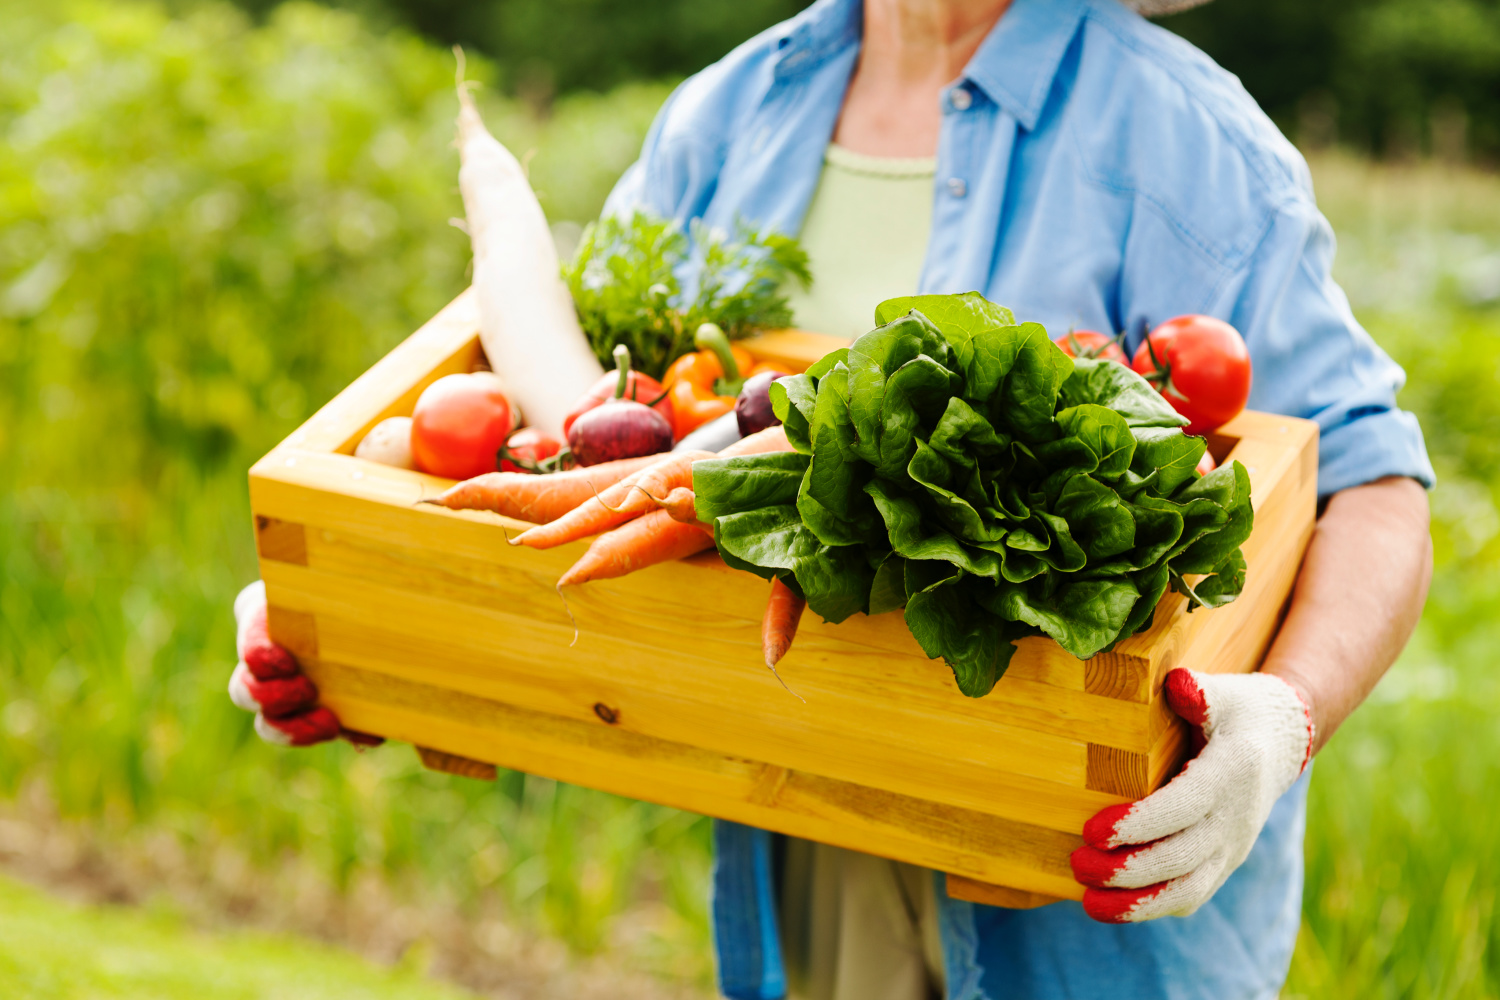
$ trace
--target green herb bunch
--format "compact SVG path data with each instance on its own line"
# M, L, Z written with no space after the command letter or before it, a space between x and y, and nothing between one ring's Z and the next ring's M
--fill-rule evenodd
M786 582L828 621L904 608L906 623L925 652L950 664L960 690L974 698L988 693L1007 667L1017 638L1046 634L1079 658L1089 658L1149 625L1153 610L1169 584L1203 607L1229 603L1243 588L1245 563L1239 548L1253 526L1248 474L1237 461L1201 477L1196 471L1206 441L1182 433L1183 418L1135 372L1111 361L1068 358L1036 323L1017 324L1009 310L972 294L891 299L876 309L877 328L798 375L775 382L771 398L796 452L703 461L694 466L697 515L713 523L718 550L729 564ZM1190 587L1184 576L1206 574Z
M742 338L757 330L791 325L792 317L786 294L789 280L808 286L811 281L807 256L795 238L741 224L731 237L696 224L690 234L676 224L637 211L629 218L606 217L586 228L572 263L564 264L563 274L573 298L582 327L601 363L611 368L613 347L623 343L630 349L633 366L658 379L674 359L694 349L693 334L702 323L714 322L732 339ZM688 270L695 275L691 297L684 293L680 277Z

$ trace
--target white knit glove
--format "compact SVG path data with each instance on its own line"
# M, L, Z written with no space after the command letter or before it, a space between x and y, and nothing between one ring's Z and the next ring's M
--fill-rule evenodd
M1295 688L1272 674L1211 675L1179 668L1167 674L1164 693L1170 708L1196 728L1195 744L1200 751L1170 783L1140 801L1105 808L1089 820L1083 832L1085 843L1071 857L1075 879L1086 887L1083 904L1090 917L1108 923L1137 922L1168 915L1187 916L1208 900L1247 857L1276 800L1296 781L1310 759L1314 731L1309 708Z
M290 651L270 639L267 629L267 606L263 582L258 581L243 589L234 602L239 660L229 682L229 696L237 706L255 714L255 729L264 741L285 746L305 746L333 739L341 734L339 721L331 710L317 704L317 687L304 675Z

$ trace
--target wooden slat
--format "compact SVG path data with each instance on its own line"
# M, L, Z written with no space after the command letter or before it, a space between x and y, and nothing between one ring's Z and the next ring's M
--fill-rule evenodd
M479 780L492 781L497 780L498 772L496 765L422 746L414 747L424 767L428 769Z
M780 769L642 735L596 720L585 722L530 712L472 696L353 669L324 660L313 666L326 703L351 727L465 757L819 841L1044 894L1078 898L1082 890L1072 879L1066 856L1082 842L1078 836L786 769Z
M946 877L946 893L950 898L1010 909L1031 909L1061 901L1062 897L1026 891L979 881L948 873Z
M579 721L592 721L602 703L616 716L618 726L653 737L689 743L738 757L786 766L1003 815L1031 809L1041 822L1071 830L1088 814L1120 799L1106 795L1081 795L1085 776L1084 744L1065 740L1027 747L1028 733L1010 728L948 721L914 729L923 719L884 708L871 696L868 725L834 725L813 691L806 706L788 696L762 667L749 671L744 683L657 688L625 676L595 675L563 669L557 661L507 649L509 630L501 618L475 618L474 622L487 637L477 652L463 652L446 627L428 635L403 633L341 618L349 608L318 599L316 581L308 590L288 585L284 575L269 578L273 599L317 610L321 656L386 676L427 683ZM757 689L785 711L754 711L748 695ZM913 735L931 731L941 733L927 745ZM457 674L453 663L461 657L470 667ZM891 735L897 725L913 728L913 732Z
M582 543L543 552L513 548L493 529L479 532L483 550L468 547L473 521L441 520L425 547L405 542L416 533L409 521L428 518L427 508L362 509L335 497L325 512L322 496L290 498L312 520L346 524L340 531L312 529L313 561L321 571L349 578L351 587L377 584L466 606L508 608L516 619L505 627L527 631L546 622L564 631L543 636L543 651L575 659L580 670L596 672L596 655L617 642L674 646L704 669L720 670L740 664L766 682L770 710L783 712L788 697L760 666L758 630L765 597L764 581L726 569L716 558L654 568L625 578L581 587L568 595L574 618L587 637L572 651L557 652L557 635L572 639L572 622L551 584L584 548ZM897 685L903 710L952 714L960 726L983 720L998 726L1028 728L1081 741L1120 742L1125 749L1148 750L1153 740L1148 707L1052 686L1048 680L1080 680L1074 659L1055 671L1042 665L1062 652L1044 639L1023 643L1014 667L987 698L976 701L959 696L946 666L923 655L897 613L832 627L808 614L782 674L800 695L810 695L797 684L828 687L827 696L857 701L857 717L868 719L868 702L888 704L888 686ZM678 683L664 665L665 676L653 686ZM256 499L277 509L264 494Z
M739 342L757 361L775 364L788 373L800 373L832 351L850 345L851 339L794 329L785 329L768 332Z

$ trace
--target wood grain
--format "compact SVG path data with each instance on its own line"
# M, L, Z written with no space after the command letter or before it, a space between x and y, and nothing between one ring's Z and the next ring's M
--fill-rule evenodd
M1152 790L1150 782L1150 770L1151 758L1149 754L1131 752L1091 743L1087 748L1087 787L1092 790L1104 792L1132 800L1142 798Z

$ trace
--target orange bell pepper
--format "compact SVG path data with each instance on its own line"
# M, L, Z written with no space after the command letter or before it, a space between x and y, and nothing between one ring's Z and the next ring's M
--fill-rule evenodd
M749 352L730 343L719 328L713 324L703 324L695 337L695 342L702 350L679 357L668 369L662 383L671 401L674 437L679 440L699 427L734 409L742 379L757 367Z

